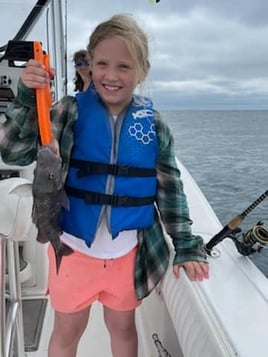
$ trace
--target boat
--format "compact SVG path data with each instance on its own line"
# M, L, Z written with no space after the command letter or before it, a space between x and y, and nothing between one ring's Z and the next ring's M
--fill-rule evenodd
M163 280L137 310L137 324L139 339L139 357L267 357L268 303L268 280L248 257L239 252L232 239L228 239L228 234L226 239L222 239L208 256L210 267L210 279L202 282L190 282L183 270L179 280L175 279L170 266ZM36 230L31 221L32 196L28 194L18 196L14 192L26 183L31 184L34 164L26 167L9 166L0 161L0 285L1 289L0 302L0 345L1 357L47 357L48 343L53 324L53 313L46 291L47 269L48 265L45 245L36 242ZM203 237L206 245L224 229L208 201L183 163L177 160L177 164L181 172L185 191L188 198L193 233ZM93 304L89 324L80 342L77 357L97 356L106 357L111 356L109 337L103 321L102 306L98 303ZM59 1L37 1L38 7L51 10L51 19L55 32L61 35L53 37L54 55L53 62L56 68L63 68L55 87L55 98L63 96L65 71L61 64L61 49L57 44L62 38ZM20 68L11 67L8 59L4 58L0 63L1 89L0 106L2 121L6 107L14 98ZM29 29L15 40L22 41ZM171 248L171 239L166 235L167 241ZM32 24L30 20L26 21L31 29Z

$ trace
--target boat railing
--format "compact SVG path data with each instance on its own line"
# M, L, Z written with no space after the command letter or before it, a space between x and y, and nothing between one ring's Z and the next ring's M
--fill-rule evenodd
M31 224L31 216L32 198L24 194L21 196L14 192L22 185L31 185L28 180L21 178L12 178L0 181L0 195L1 199L0 214L0 325L0 344L2 357L19 357L24 356L24 335L22 305L22 299L20 279L19 248L19 241L23 240L29 229Z
M22 311L22 301L19 277L19 266L18 243L11 240L8 240L1 238L1 281L1 305L0 309L1 323L1 356L5 357L18 356L24 356L24 335ZM5 278L6 267L8 272L7 279ZM8 286L8 290L6 290L6 286Z

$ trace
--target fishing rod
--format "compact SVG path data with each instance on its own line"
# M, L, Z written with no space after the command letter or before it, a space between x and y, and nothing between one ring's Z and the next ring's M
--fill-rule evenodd
M268 190L261 195L249 206L241 213L232 218L223 228L221 231L220 231L214 236L211 239L208 243L204 245L204 248L207 254L210 255L214 246L218 244L220 242L230 234L234 232L239 226L247 215L263 201L268 195Z

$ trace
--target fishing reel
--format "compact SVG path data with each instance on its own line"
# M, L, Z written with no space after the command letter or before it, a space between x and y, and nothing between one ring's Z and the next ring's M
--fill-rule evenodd
M247 256L257 252L259 253L264 247L268 245L268 227L264 225L263 221L258 221L256 225L255 225L245 233L241 233L241 228L234 229L228 237L233 241L239 253L245 256Z
M218 233L211 238L209 242L204 245L204 251L210 256L216 257L220 254L215 250L212 249L224 239L228 237L233 240L239 252L243 255L249 255L256 252L260 252L265 245L268 245L268 228L264 226L263 222L259 221L254 227L244 234L242 234L242 239L239 239L237 235L242 232L239 226L246 216L264 200L268 195L268 189L263 194L259 196L256 200L241 213L232 218Z

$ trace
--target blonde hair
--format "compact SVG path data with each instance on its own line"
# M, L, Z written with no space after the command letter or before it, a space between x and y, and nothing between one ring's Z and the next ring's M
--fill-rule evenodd
M148 42L147 38L145 34L131 15L125 14L118 14L103 22L98 25L90 36L89 43L87 47L88 52L91 58L93 58L95 49L98 44L102 41L108 38L117 37L124 41L134 61L137 73L137 80L140 84L144 80L150 67L149 60L149 55Z

